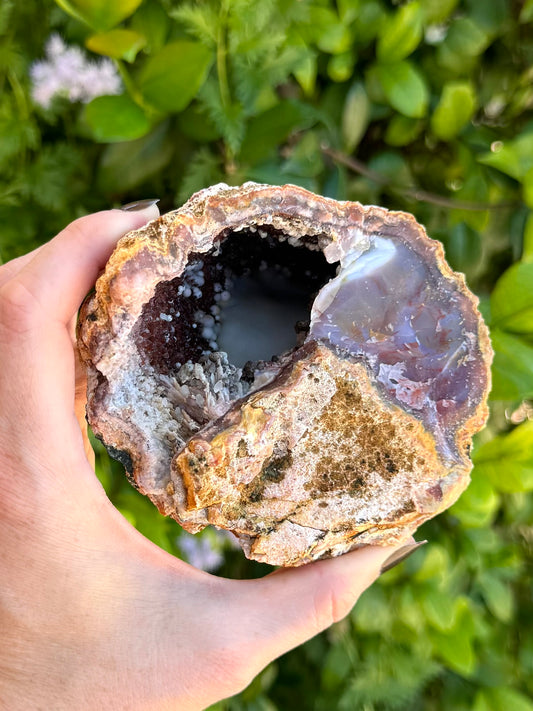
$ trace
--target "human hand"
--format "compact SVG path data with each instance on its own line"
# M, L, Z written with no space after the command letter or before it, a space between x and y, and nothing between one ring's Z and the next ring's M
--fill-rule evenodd
M300 568L279 570L259 580L233 581L209 575L164 552L141 535L112 506L93 471L84 417L85 384L73 348L75 317L80 304L122 234L157 216L156 206L140 212L105 211L77 220L45 246L0 268L0 523L0 697L6 709L100 710L105 709L197 711L244 688L272 660L344 617L364 590L372 583L395 547L368 547L337 558L313 563Z

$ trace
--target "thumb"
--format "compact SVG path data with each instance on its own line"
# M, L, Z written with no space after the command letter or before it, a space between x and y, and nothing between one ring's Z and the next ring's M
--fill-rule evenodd
M396 546L368 546L335 558L314 562L298 568L281 569L259 580L242 581L238 586L241 587L238 604L241 627L253 643L252 659L258 671L274 659L311 638L348 614L362 593L379 577L382 567L395 552L405 547L404 543Z

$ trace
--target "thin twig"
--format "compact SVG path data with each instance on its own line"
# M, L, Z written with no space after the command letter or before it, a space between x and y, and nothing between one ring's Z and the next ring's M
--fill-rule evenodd
M354 172L360 174L388 191L414 200L452 209L480 211L517 207L520 203L508 201L496 203L475 202L452 199L417 188L403 188L396 185L386 176L371 169L361 161L329 147L323 145L322 152L336 162L344 165Z

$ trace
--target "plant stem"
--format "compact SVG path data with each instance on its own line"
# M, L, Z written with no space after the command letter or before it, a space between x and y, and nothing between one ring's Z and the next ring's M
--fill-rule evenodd
M517 207L520 203L509 201L491 203L457 200L423 190L419 188L403 188L396 185L386 176L371 169L364 163L339 151L323 146L321 151L335 162L344 165L354 172L367 178L392 193L421 202L427 203L446 208L473 211L480 211L502 209Z

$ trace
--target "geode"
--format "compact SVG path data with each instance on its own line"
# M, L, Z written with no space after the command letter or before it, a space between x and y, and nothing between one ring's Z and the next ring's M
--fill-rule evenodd
M486 421L492 352L486 327L462 275L453 272L445 261L442 245L430 239L410 214L324 198L292 185L278 187L249 183L237 188L221 184L195 194L184 206L123 237L81 311L78 330L79 349L88 373L88 422L110 453L122 462L133 485L193 534L210 524L233 531L248 558L276 565L297 565L369 544L397 544L409 538L419 525L451 505L469 483L471 437ZM251 303L257 290L277 294L279 319L302 312L290 345L280 352L236 362L227 353L246 336L246 326L237 319L228 333L235 295ZM275 329L258 307L252 326L275 345Z

